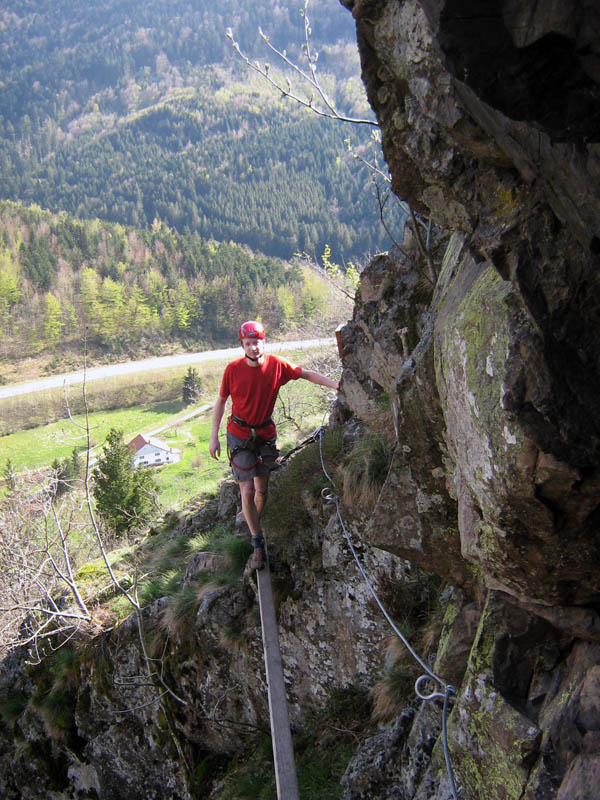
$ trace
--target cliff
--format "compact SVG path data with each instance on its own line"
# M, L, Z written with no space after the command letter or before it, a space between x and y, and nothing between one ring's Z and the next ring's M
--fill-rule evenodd
M365 85L380 126L394 192L432 223L429 265L413 232L407 234L401 248L375 257L363 273L352 321L343 328L343 381L326 456L341 494L346 527L376 588L398 610L402 585L422 595L432 573L445 580L438 602L442 619L428 663L457 691L448 720L448 746L462 800L593 800L600 778L599 488L600 200L600 13L588 1L342 0L355 19ZM71 715L57 734L27 698L57 685L15 663L5 663L5 682L25 700L2 729L0 784L4 797L184 798L225 796L225 783L201 781L197 770L210 754L239 752L246 730L266 729L268 719L256 603L251 586L235 583L202 593L185 623L158 641L166 681L183 703L168 697L161 704L138 676L144 672L134 618L88 641L61 696ZM277 583L280 633L294 727L303 728L303 712L322 710L335 688L369 689L404 658L390 653L387 628L353 561L337 516L318 492L323 485L316 457L300 453L274 482L266 524ZM440 733L442 704L405 698L359 735L342 783L344 800L447 800L450 790ZM172 536L196 534L235 514L235 501L224 487L219 506L182 515ZM365 443L385 452L367 493L357 454ZM158 599L144 611L148 632L159 630L166 600ZM202 557L194 561L186 579L215 566Z
M384 391L393 399L398 444L391 469L369 525L368 542L431 569L463 589L464 602L456 618L481 611L468 659L449 724L449 741L463 795L472 798L593 798L600 765L597 704L591 689L599 675L598 482L599 191L600 75L599 11L587 3L442 0L371 2L344 2L355 17L365 85L381 126L383 146L395 193L449 234L430 305L418 314L415 287L426 270L413 249L370 265L352 323L345 330L344 378L346 413L369 419L373 397ZM407 765L416 762L409 731L395 746L394 776L384 786L360 776L348 797L448 797L439 755L407 785Z

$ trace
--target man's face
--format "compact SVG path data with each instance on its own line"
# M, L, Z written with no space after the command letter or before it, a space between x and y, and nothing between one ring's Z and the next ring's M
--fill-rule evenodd
M253 337L242 338L241 342L245 355L252 360L261 359L264 354L264 340Z

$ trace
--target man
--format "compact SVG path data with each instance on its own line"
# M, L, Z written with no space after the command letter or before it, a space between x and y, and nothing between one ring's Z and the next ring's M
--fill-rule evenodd
M280 388L289 381L302 378L316 384L339 390L339 384L316 372L293 365L283 359L264 353L265 329L259 321L247 321L242 324L239 331L239 339L244 352L243 357L228 364L224 373L219 394L214 408L209 448L210 456L216 459L220 456L219 430L228 397L232 397L232 411L227 423L227 445L233 473L239 484L243 513L252 537L253 552L250 561L250 569L262 569L265 562L264 539L259 520L267 498L269 474L275 463L277 452L275 445L277 432L271 417Z

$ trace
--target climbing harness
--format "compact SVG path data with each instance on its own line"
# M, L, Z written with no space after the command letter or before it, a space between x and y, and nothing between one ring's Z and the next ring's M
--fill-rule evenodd
M256 430L267 426L273 422L272 417L270 417L262 423L255 426L251 426L243 420L237 417L233 414L230 414L230 419L237 424L251 429L251 437L243 443L228 451L229 462L238 469L244 471L248 471L254 468L257 463L262 463L262 458L259 453L260 448L264 445L269 445L276 451L274 443L276 439L267 440L263 440L255 436ZM308 445L317 441L322 431L322 426L319 426L312 434L292 449L277 459L272 471L279 469L292 455L301 450ZM244 450L249 450L256 454L256 461L249 467L243 467L239 466L232 461L235 455Z
M358 568L370 592L387 621L414 659L425 672L416 680L414 688L418 697L424 701L431 700L435 698L443 699L442 730L443 747L447 773L453 800L460 800L457 791L449 752L446 723L448 714L448 708L451 696L456 694L454 687L447 683L430 669L414 650L406 638L400 631L383 605L365 571L352 542L341 513L339 498L331 487L326 487L321 492L322 496L326 501L335 503L338 519L345 537ZM323 424L318 430L321 467L324 475L333 487L334 483L326 468L323 457L322 434L324 429ZM443 691L434 690L427 694L422 691L422 684L426 681L431 681L441 687ZM333 405L334 400L326 411L323 420Z
M232 449L228 449L228 457L230 465L241 471L250 471L258 464L263 464L263 458L260 451L265 447L270 447L276 455L277 451L275 444L275 438L268 440L264 440L257 437L252 437L237 445ZM254 454L255 459L253 463L247 467L239 466L234 460L235 456L242 451L249 451Z
M258 424L254 425L249 424L244 420L231 413L229 419L238 425L246 428L250 429L252 438L256 438L256 431L264 428L274 423L271 415L262 422Z
M229 420L240 426L250 429L250 437L234 447L232 450L228 449L228 457L230 465L241 471L250 471L258 464L263 464L263 459L260 452L263 447L270 447L277 456L277 451L275 445L275 437L267 440L261 438L257 436L256 432L273 424L273 418L270 416L260 423L255 425L251 425L244 420L231 413L229 417ZM249 467L243 467L235 463L233 459L238 453L244 451L250 451L255 455L255 460Z

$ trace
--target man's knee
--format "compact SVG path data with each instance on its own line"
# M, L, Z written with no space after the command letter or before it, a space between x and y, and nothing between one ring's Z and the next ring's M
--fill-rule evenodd
M252 481L240 481L239 483L240 493L243 499L250 499L254 498L255 493L255 489L254 485Z

